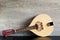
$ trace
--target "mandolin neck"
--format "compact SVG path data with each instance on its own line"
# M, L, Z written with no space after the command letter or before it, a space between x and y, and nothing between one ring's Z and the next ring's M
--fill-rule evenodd
M35 25L33 26L27 27L15 30L17 31L15 32L21 32L34 29L37 29L37 26Z

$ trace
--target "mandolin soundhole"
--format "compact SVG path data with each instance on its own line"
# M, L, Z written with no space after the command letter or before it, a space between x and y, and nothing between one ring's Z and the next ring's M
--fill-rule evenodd
M36 22L36 24L35 25L37 30L41 31L43 29L43 25L42 22L38 22L40 21Z

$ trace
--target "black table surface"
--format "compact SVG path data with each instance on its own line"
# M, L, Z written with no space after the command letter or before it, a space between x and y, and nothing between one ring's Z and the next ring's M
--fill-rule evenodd
M31 36L12 36L4 37L0 36L0 40L60 40L60 36L53 36L43 37Z

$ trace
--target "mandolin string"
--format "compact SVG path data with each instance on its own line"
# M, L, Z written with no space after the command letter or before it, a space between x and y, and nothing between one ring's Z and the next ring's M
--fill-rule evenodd
M25 28L17 29L16 32L20 32L30 30L34 29L38 29L38 25L36 23L35 25L26 27ZM43 25L41 25L41 29L43 29Z
M26 28L17 29L16 32L20 32L29 30L36 29L36 28L35 24L34 26L24 27Z

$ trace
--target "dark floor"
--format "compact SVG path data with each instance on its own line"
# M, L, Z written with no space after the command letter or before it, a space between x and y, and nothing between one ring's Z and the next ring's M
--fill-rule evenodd
M31 36L22 36L24 37L20 36L8 37L5 38L0 36L0 40L60 40L60 36L55 36L43 37Z

